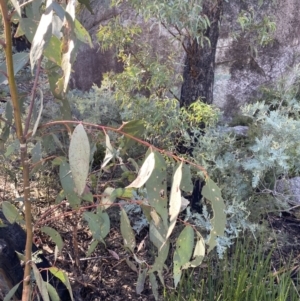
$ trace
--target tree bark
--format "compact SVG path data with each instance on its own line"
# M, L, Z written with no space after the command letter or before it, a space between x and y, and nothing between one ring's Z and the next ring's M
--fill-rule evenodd
M186 46L186 54L185 65L183 73L183 82L181 91L180 104L181 107L187 107L200 98L204 103L211 104L213 101L213 95L214 73L216 48L219 35L219 25L222 13L223 4L223 0L211 1L212 0L204 2L203 7L203 12L208 18L210 22L210 25L203 34L204 37L202 46L198 44L197 40L189 41ZM210 43L205 39L205 37L209 39Z

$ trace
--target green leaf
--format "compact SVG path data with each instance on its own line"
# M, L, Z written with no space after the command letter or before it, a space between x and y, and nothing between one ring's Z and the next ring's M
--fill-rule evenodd
M72 301L74 301L72 290L69 279L65 272L62 271L55 267L50 267L49 270L53 275L62 281L62 283L66 286L68 290Z
M149 279L151 286L154 298L156 299L154 300L159 300L158 287L158 285L155 274L154 273L150 273L149 275Z
M145 282L147 274L148 268L141 268L140 266L139 270L137 282L136 287L136 292L137 294L141 294L144 289Z
M44 1L45 0L36 0L32 2L31 1L30 5L26 5L25 8L26 17L35 20L39 20L41 17L41 7Z
M182 177L182 167L183 163L181 162L176 170L174 174L170 197L170 205L169 212L170 220L170 224L168 229L167 238L170 236L175 226L177 219L178 216L180 212L181 206L181 196L180 185Z
M83 200L89 202L93 202L94 198L92 193L90 192L86 192L88 193L83 193L81 197L82 197Z
M5 113L6 120L10 123L12 122L13 116L13 111L11 102L7 102L6 104Z
M19 151L20 147L20 144L18 139L16 139L7 146L5 154L4 153L5 157L11 156L10 155L16 151Z
M136 138L141 138L145 130L145 126L144 121L140 120L133 120L125 123L124 122L120 129L121 131L130 135ZM124 147L125 149L133 146L136 142L136 141L126 136L124 136Z
M182 177L180 187L181 190L188 193L192 193L193 189L193 185L191 173L190 166L189 164L183 164L182 171Z
M35 263L33 261L32 264L32 268L35 278L37 285L44 301L50 301L46 284L43 280L41 275Z
M176 248L173 259L173 272L174 284L175 288L176 288L180 280L182 273L182 266L183 266L189 262L192 255L194 244L194 231L192 227L190 226L186 226L182 231L179 236L176 242Z
M91 255L96 248L99 243L99 242L98 240L94 240L91 244L86 255L86 257L92 256Z
M116 195L115 197L112 195L115 190L115 189L111 187L107 187L101 195L100 204L101 208L104 210L109 208L114 202L116 198Z
M42 16L37 29L31 45L30 56L31 67L32 73L36 63L42 55L44 50L52 35L52 19L53 15L52 4L52 0L47 0L46 6L46 10Z
M41 160L42 158L42 154L41 143L39 140L33 148L31 152L32 156L32 163L35 164Z
M20 18L19 22L19 26L17 30L17 32L21 37L24 33L30 43L32 43L38 26L39 22L40 19L35 20L28 17L29 18Z
M79 206L81 202L81 199L80 199L75 191L75 185L73 179L71 175L70 165L66 162L62 162L60 165L59 171L59 175L60 179L64 192L65 195L73 208L75 208Z
M18 210L14 205L7 201L3 201L2 204L2 210L5 217L10 223L18 222L23 221L23 217L20 215Z
M19 285L22 283L19 283L17 284L11 288L9 292L8 292L3 300L4 301L10 301L15 299L13 298L19 287Z
M122 208L121 209L121 225L120 223L121 232L124 242L124 246L126 247L133 253L136 246L135 236L129 221L126 211Z
M62 251L63 245L63 241L59 233L54 229L50 227L45 227L47 226L41 228L42 233L43 232L50 236L53 241L57 246L60 252Z
M45 282L46 287L49 295L51 299L51 301L61 301L57 292L53 286L48 282Z
M29 56L27 52L20 52L22 53L17 53L13 55L13 61L14 71L14 75L16 75L27 63L29 59ZM8 82L7 76L4 74L8 74L7 73L6 61L4 60L0 65L0 74L0 85L3 84L7 84Z
M150 231L149 229L150 235L150 241L159 249L165 244L166 240L165 236L166 232L166 231L162 223L163 222L158 222L157 225L155 225L153 219L150 223Z
M67 163L67 158L62 156L58 156L60 157L56 157L53 161L52 159L52 166L60 166L63 162Z
M164 266L169 254L170 244L170 243L171 242L167 241L158 252L158 254L155 258L155 261L150 270L149 273L158 272L158 273L162 273Z
M88 32L76 18L75 20L75 27L74 29L77 39L84 43L89 44L90 47L93 48L93 44L89 33Z
M158 152L154 152L155 160L155 167L150 177L146 183L147 195L149 204L151 205L160 216L163 221L164 229L167 230L169 225L168 207L167 188L167 167L164 159L162 155ZM165 238L166 233L163 234Z
M45 57L54 63L59 66L61 65L61 44L60 39L53 35L50 40L46 47L45 46L44 53Z
M208 243L209 246L208 253L217 245L216 238L224 236L224 234L226 223L225 205L224 201L221 195L221 191L217 185L208 177L206 180L206 185L203 187L202 192L203 197L204 197L211 202L213 213L213 218L211 219L211 223L212 227L210 235L210 239Z
M53 5L53 9L58 17L63 21L65 16L65 11L62 6L58 3L57 2L53 2L52 7Z
M202 262L205 256L205 242L202 236L199 232L195 230L195 231L197 235L197 240L193 254L193 260L182 266L182 269L186 269L190 267L194 267L192 268L199 266Z
M127 198L132 198L133 196L133 191L135 191L131 188L117 188L116 190L115 188L111 195L112 200L115 200L117 198L122 198L120 197Z
M77 125L72 134L69 149L69 157L70 167L75 186L78 194L81 195L85 188L86 184L86 180L88 176L89 170L90 148L89 140L84 128L82 124Z
M107 213L100 210L98 210L96 214L91 212L84 212L83 216L86 221L88 222L89 226L90 229L93 235L93 238L104 243L104 238L106 237L110 230L110 221L109 217Z
M133 187L134 188L139 188L143 186L147 181L150 177L152 172L153 172L155 165L155 159L154 154L152 151L147 157L139 171L137 178L129 185L128 184L127 188Z

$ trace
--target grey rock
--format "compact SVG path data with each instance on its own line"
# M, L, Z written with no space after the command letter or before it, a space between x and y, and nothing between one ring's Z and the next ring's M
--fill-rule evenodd
M300 177L293 177L295 178L287 179L283 179L277 180L275 187L276 196L282 198L288 203L294 205L299 205L300 203Z
M231 132L238 136L247 136L249 128L248 126L235 126L233 127L225 127L219 128L221 132L227 132L225 133Z

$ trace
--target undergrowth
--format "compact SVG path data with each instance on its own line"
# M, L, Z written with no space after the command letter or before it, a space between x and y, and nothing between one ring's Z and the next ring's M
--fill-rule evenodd
M197 278L195 280L195 271L190 271L185 274L176 292L165 293L165 300L172 301L182 300L191 301L213 301L217 300L221 301L298 301L300 296L297 289L298 279L294 283L290 276L291 268L287 265L275 266L271 259L272 251L265 251L264 240L253 241L249 239L239 239L235 245L227 250L223 260L217 260L212 256L208 256Z

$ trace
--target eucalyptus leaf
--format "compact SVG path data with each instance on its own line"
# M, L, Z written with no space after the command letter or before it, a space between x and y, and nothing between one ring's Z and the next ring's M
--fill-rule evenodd
M190 226L186 226L182 231L179 236L176 242L176 249L174 253L173 262L173 272L174 284L175 288L176 288L180 280L182 273L182 267L189 262L192 255L194 244L194 231L192 227Z
M42 55L44 50L52 35L52 19L53 15L52 4L53 0L47 0L46 5L46 9L40 20L39 24L32 42L30 53L31 70L33 71L37 61L39 60Z
M147 157L139 171L137 178L129 185L128 184L127 188L133 187L134 188L139 188L143 186L147 181L150 177L154 169L155 165L155 159L154 154L152 151Z
M87 252L86 257L92 256L91 255L94 251L98 245L99 243L99 241L98 240L94 240L89 247L89 248Z
M108 135L106 134L105 133L106 143L106 149L105 156L103 160L103 162L101 166L101 170L102 169L113 159L115 155L115 151L112 146L110 142L110 139Z
M63 241L59 233L54 229L50 227L45 227L47 226L41 228L42 233L43 232L50 236L51 238L58 248L58 249L61 253L63 246Z
M175 172L173 177L173 181L171 189L170 199L169 212L170 220L170 224L168 229L167 238L170 236L175 226L177 219L178 216L180 212L181 206L181 196L180 185L182 177L182 163L183 165L182 161L177 168Z
M24 220L22 216L19 213L18 209L11 203L7 201L3 201L2 204L2 210L5 217L10 223L19 222Z
M70 167L68 163L63 161L60 165L59 170L59 175L62 187L63 187L64 193L64 194L67 198L71 206L74 208L78 207L81 203L81 199L77 194L75 191L75 186L71 173Z
M207 178L206 183L202 190L202 194L205 198L211 202L213 213L213 217L211 220L212 230L211 228L210 238L208 243L209 247L208 252L210 252L217 244L216 238L224 236L224 233L226 225L226 220L225 205L224 201L222 197L220 188L209 178Z
M90 147L89 140L85 130L82 124L78 124L72 134L69 149L69 157L70 167L74 183L78 194L81 195L84 190L86 185L86 181L89 171Z
M136 292L137 294L141 294L144 289L145 283L146 278L148 269L146 268L141 268L140 266L139 270L137 282L136 287Z
M133 253L136 246L135 236L126 212L122 207L121 209L121 225L120 223L121 232L124 242L124 246L126 247Z
M61 301L59 296L56 290L49 282L45 282L46 287L49 295L51 299L51 301Z
M19 287L21 283L19 283L17 284L11 288L9 292L8 292L3 300L4 301L11 301L13 298Z
M14 74L15 75L26 65L29 59L29 57L28 53L24 52L19 53L13 54L13 58ZM4 74L7 74L6 61L4 60L0 65L0 70L3 72L0 72L0 84L7 84L8 82L7 76Z
M50 267L49 270L54 276L61 280L63 284L67 287L68 290L72 301L74 301L72 289L69 279L66 273L59 269L55 267Z
M43 279L35 263L33 261L32 264L32 268L35 279L36 282L40 292L44 301L50 301L48 292L46 284L43 280Z
M110 221L109 217L107 213L100 210L96 213L97 214L90 212L84 212L83 216L86 221L88 222L89 226L90 229L93 235L93 238L104 243L104 239L108 234L110 230Z

